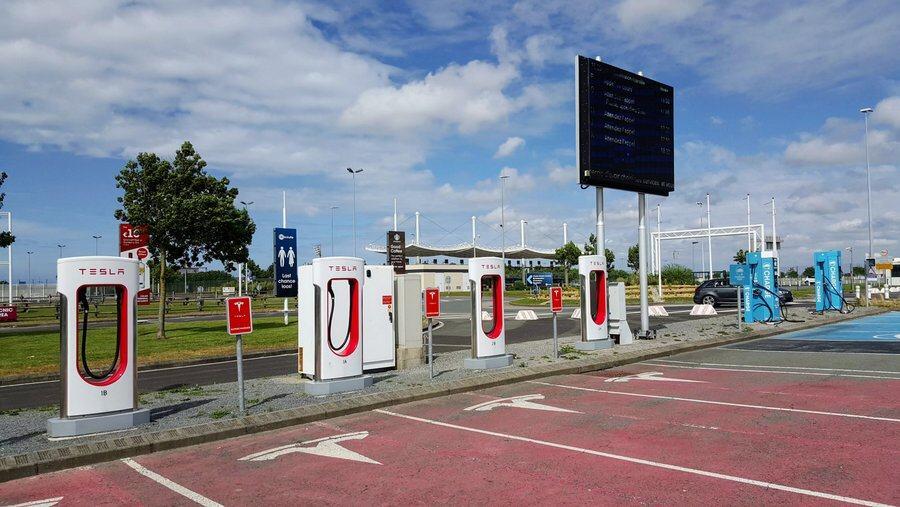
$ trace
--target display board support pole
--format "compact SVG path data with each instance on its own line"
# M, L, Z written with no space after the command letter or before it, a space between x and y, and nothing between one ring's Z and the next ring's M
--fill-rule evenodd
M286 327L289 323L289 319L288 298L284 298L283 303L283 316L284 324ZM286 193L287 192L283 191L283 196L282 219L282 227L286 229Z
M645 338L649 337L650 331L648 301L647 264L646 211L645 193L638 193L638 200L639 224L639 264L640 298L641 337Z
M241 415L245 415L244 389L243 368L242 363L243 359L242 348L242 335L238 334L236 337L236 353L238 393L239 411Z
M428 322L428 360L430 371L430 379L434 379L434 367L433 344L433 319L429 317Z
M553 342L554 352L553 356L555 361L559 358L558 350L559 350L558 346L557 319L557 313L553 311L552 317L553 315Z
M603 198L603 187L596 187L596 244L595 246L597 255L604 255L605 260L605 245L603 207L604 207Z

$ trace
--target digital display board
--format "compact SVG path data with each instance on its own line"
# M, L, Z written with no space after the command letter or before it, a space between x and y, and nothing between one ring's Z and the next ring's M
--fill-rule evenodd
M674 189L674 94L671 86L593 59L577 56L577 139L579 182L586 186L594 186L666 196Z

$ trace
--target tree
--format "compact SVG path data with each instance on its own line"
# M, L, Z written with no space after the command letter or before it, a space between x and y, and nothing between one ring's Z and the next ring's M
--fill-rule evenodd
M674 264L664 266L661 273L664 284L681 285L692 285L697 282L691 269L685 266Z
M4 248L8 247L15 242L15 238L10 231L4 231L0 233L0 248ZM0 172L0 186L1 188L8 176L6 172ZM0 209L2 209L5 196L5 193L0 193Z
M736 253L733 258L733 260L737 263L743 264L746 263L746 251L742 249L739 249Z
M796 269L797 268L792 267L786 272L786 277L791 278L799 278L799 275Z
M229 272L234 269L234 262L247 262L249 245L256 227L246 210L237 208L235 202L239 192L237 188L232 188L227 178L218 179L205 173L206 163L194 149L190 142L186 142L176 151L173 163L163 159L152 153L139 153L136 160L129 160L116 177L116 187L123 189L123 195L116 200L123 206L115 211L115 219L144 227L149 236L149 250L158 262L161 304L159 309L157 338L165 339L165 319L164 304L166 280L166 267L169 262L184 267L219 260Z
M569 266L577 265L579 256L581 255L581 251L575 243L570 241L555 251L555 260L563 266L564 270L564 281L565 285L568 285Z
M589 237L588 242L584 246L584 255L594 255L596 252L596 236L592 233Z
M605 251L606 260L607 264L607 270L613 270L615 267L614 263L615 261L615 256L612 250L606 248Z
M635 272L639 271L639 248L638 243L628 248L627 266Z
M805 278L812 278L815 276L815 272L813 267L811 266L807 266L803 271L802 276Z
M865 267L861 266L853 266L852 269L852 275L855 276L864 276L866 273Z

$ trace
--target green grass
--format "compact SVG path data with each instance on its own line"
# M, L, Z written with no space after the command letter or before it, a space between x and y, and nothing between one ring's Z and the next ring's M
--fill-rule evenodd
M183 299L177 299L169 304L168 316L197 315L225 315L225 303L219 305L215 299L205 299L203 311L199 310L195 299L191 299L187 305L183 305ZM15 325L30 325L53 324L57 323L55 306L30 304L28 311L24 311L25 305L21 303L17 303L19 310L18 321ZM269 297L254 298L252 304L255 312L283 310L283 298ZM99 316L92 305L89 316L92 321L109 321L115 319L116 310L114 305L111 303L99 305ZM154 302L149 305L138 306L138 319L154 319L158 316L159 302ZM296 314L296 298L289 298L289 308L292 314Z
M138 326L137 346L138 366L163 362L229 355L235 354L235 338L227 334L224 321L167 323L167 340L156 340L156 324L150 323ZM59 332L24 332L0 337L0 378L14 376L59 373ZM297 348L297 328L296 318L292 318L290 325L284 327L282 317L264 317L254 319L254 332L243 337L244 352L248 353ZM95 369L107 368L114 351L108 346L114 336L114 328L91 328L88 352L89 361Z

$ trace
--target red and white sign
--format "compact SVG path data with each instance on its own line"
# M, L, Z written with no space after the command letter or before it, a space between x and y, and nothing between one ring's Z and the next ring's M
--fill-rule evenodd
M438 288L426 288L424 293L425 299L425 317L427 318L440 317L440 292Z
M388 305L388 306L392 305L392 295L383 295L382 298L382 304L384 305Z
M562 295L562 287L550 287L551 303L551 312L556 313L561 312L563 308Z
M0 322L15 322L18 320L17 313L17 306L13 305L5 305L0 307Z
M251 304L251 297L233 297L226 299L227 309L227 320L228 334L233 335L253 333L253 326Z
M150 259L149 244L149 235L145 232L145 228L128 224L119 224L119 241L120 257L131 258L135 258L141 261L139 268L139 289L137 295L137 305L149 305L151 300L150 277L149 269L147 264Z

